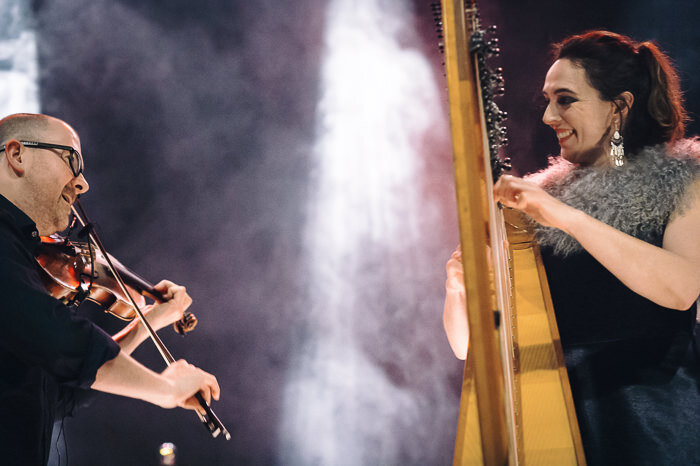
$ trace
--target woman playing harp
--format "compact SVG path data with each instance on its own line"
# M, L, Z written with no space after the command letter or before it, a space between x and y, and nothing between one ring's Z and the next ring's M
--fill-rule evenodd
M696 464L700 459L700 446L696 434L700 421L700 360L694 339L697 299L700 292L700 141L683 139L685 118L678 78L667 57L651 42L638 43L624 36L604 31L594 31L571 37L554 46L554 61L546 76L542 92L547 104L542 121L554 130L562 151L545 170L522 179L505 175L494 185L494 197L504 205L520 210L537 222L537 237L547 274L586 456L589 464ZM449 343L458 358L466 357L468 338L460 250L448 260L444 321Z

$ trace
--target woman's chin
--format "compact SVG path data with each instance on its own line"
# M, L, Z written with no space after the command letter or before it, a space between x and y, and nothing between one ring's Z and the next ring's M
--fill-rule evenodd
M605 157L605 153L598 148L586 151L579 151L569 150L562 148L559 155L564 159L574 164L585 166L596 165L602 161Z
M572 163L577 163L577 158L575 153L569 150L562 148L560 152L560 156L564 159Z

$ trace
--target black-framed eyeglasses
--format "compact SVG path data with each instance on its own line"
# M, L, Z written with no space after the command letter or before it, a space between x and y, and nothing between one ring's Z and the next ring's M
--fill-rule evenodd
M67 151L69 152L67 163L73 173L74 177L78 177L82 173L84 168L82 155L77 150L70 146L32 141L19 140L24 146L40 149L57 149ZM5 146L4 144L0 150L0 152L5 151ZM54 154L64 160L65 160L63 156L58 154Z

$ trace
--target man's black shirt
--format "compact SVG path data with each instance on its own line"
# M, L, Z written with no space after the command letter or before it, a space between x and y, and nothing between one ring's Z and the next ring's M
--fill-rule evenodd
M51 436L54 419L65 414L65 394L76 388L87 389L94 382L97 370L107 361L116 357L120 348L112 338L90 322L75 315L70 309L48 294L41 280L37 263L33 257L40 239L34 222L6 198L0 196L0 460L3 465L45 465L48 460Z

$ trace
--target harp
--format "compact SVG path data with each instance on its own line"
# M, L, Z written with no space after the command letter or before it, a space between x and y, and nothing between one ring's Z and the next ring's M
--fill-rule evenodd
M470 339L463 377L454 460L455 465L478 464L497 465L586 464L545 272L531 226L516 211L504 209L493 201L492 188L494 182L509 164L498 157L499 148L506 143L505 130L501 125L506 116L493 100L503 92L502 70L491 71L487 63L488 58L499 53L498 40L493 37L494 28L482 30L474 1L443 0L432 8L439 29L446 70L460 233Z

